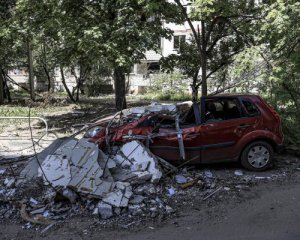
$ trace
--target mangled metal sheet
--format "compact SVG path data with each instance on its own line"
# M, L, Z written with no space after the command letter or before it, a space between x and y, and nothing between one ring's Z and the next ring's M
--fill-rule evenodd
M139 116L144 114L147 113L155 113L162 112L175 113L176 111L176 105L174 104L164 104L154 103L149 106L141 107L136 107L123 110L122 113L125 115L123 116L135 115Z

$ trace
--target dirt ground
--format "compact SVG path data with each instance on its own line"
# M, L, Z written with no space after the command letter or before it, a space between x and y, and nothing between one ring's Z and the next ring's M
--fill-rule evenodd
M182 205L182 208L165 220L155 219L152 221L144 221L136 226L126 228L122 226L115 225L106 227L105 220L99 220L95 217L83 216L71 218L56 225L44 233L40 232L45 228L37 226L30 229L24 229L24 223L4 222L0 224L0 229L1 239L185 239L278 239L300 239L300 231L299 227L300 213L300 190L299 186L300 178L300 172L296 172L286 177L273 181L264 181L244 191L237 193L233 192L225 195L215 195L208 201L204 201L196 195L192 206L188 204ZM221 166L217 171L224 171ZM132 221L134 224L135 220L133 217Z
M1 219L0 224L0 239L181 239L262 239L300 239L300 230L299 226L300 214L300 173L297 169L300 165L300 158L294 155L282 154L276 157L275 167L263 173L248 172L241 168L239 164L223 164L202 166L186 170L198 172L209 171L213 173L216 186L210 187L216 190L219 186L223 189L206 200L202 200L206 193L200 186L194 186L184 191L178 189L175 184L176 194L168 199L168 203L175 211L172 215L150 219L133 216L124 222L120 217L112 220L100 220L98 216L94 216L87 214L73 216L58 222L47 230L45 226L33 225L29 227L23 220ZM78 114L75 119L71 113L65 113L57 117L53 116L49 117L49 126L59 127L64 129L75 123L80 123L90 118L94 118L97 113L81 109L85 114ZM234 175L236 170L243 171L243 176ZM246 181L251 178L255 180Z

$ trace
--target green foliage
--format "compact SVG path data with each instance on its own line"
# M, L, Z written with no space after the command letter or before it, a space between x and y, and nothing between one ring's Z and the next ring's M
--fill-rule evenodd
M194 39L193 38L191 42L181 43L180 48L177 54L172 54L166 57L162 57L160 60L161 68L163 72L170 73L175 71L179 71L184 75L190 78L194 77L195 73L199 73L198 72L201 66L201 64L199 60L199 55L197 51L197 47Z
M158 74L151 79L151 86L147 88L147 90L146 94L142 96L143 99L148 100L171 100L175 101L186 100L191 100L191 95L188 91L189 87L188 81L187 81L186 77L176 70L175 72L169 73L164 73Z
M151 88L150 86L148 92L152 92L156 93L161 91L169 94L184 93L188 91L189 86L188 82L185 77L181 73L177 72L173 72L168 74L165 73L154 75L152 79L151 80Z
M141 96L140 95L140 99L144 100L159 101L190 101L192 97L191 94L187 93L187 92L171 94L167 92L159 92L157 93L152 92L145 94Z
M192 31L192 38L180 49L179 54L174 54L162 59L163 71L171 71L175 68L179 69L185 74L193 79L193 87L197 90L200 84L202 86L202 95L207 95L207 85L214 85L207 82L214 78L234 61L234 56L239 53L252 42L252 29L253 23L259 14L258 8L254 1L216 0L197 0L192 3L190 12L186 12L186 9L179 0L174 0L181 10L181 16L178 18L185 19Z
M269 88L270 93L269 97L270 101L275 106L282 116L284 129L287 142L295 144L300 144L300 132L298 126L300 122L300 116L299 112L300 102L300 47L300 24L299 20L300 12L300 5L299 1L291 0L284 1L282 0L277 0L272 2L269 6L265 5L266 12L267 12L265 20L262 22L260 30L260 38L261 42L267 44L270 50L271 66L267 80L270 84Z

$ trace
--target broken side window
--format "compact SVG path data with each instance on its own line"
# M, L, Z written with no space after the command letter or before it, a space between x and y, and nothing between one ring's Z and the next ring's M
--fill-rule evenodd
M221 98L223 99L210 99L206 100L205 105L205 122L211 122L220 121L238 118L242 117L240 105L237 99L225 99Z
M246 110L248 115L251 116L258 116L260 113L258 109L252 101L243 99L242 102L242 103Z

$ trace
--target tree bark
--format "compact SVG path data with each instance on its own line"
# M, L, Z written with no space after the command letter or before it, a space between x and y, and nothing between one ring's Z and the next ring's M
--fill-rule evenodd
M62 82L67 93L72 102L76 103L76 102L66 83L64 74L63 69L64 68L60 67L60 71L62 80Z
M115 94L115 105L116 109L120 111L121 110L127 108L126 99L126 87L125 72L123 68L121 67L116 67L114 70L114 76Z
M28 42L28 60L29 76L29 80L30 92L31 100L35 101L34 88L34 80L33 65L32 52L31 43L29 39Z
M2 68L0 68L0 103L1 105L4 101L4 81L2 73Z
M202 96L207 96L207 56L206 47L207 49L206 34L205 24L202 20L201 22L201 30L202 48L201 55L200 60L201 58L201 63L202 87Z
M5 76L7 76L3 70L2 69L2 74L4 82L4 97L5 97L7 98L9 103L12 102L12 101L9 88L7 81L7 77Z
M48 82L47 91L50 92L52 88L51 83L51 78L48 70L46 66L44 64L43 68L45 73L47 77Z

